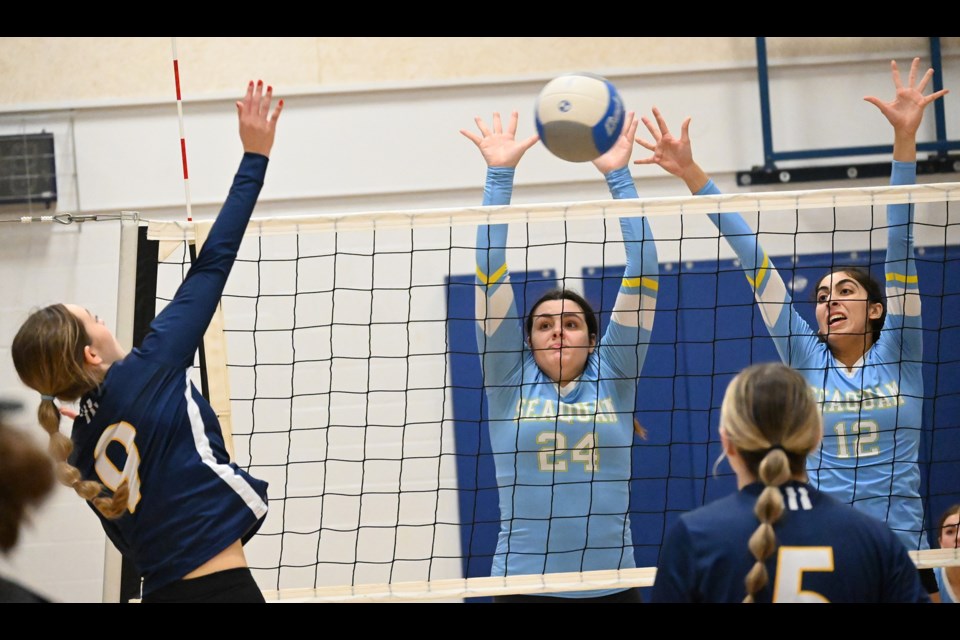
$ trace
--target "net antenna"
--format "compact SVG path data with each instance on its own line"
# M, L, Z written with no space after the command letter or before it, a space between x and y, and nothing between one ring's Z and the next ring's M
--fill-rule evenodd
M229 382L228 376L219 374L224 372L211 371L207 361L209 353L222 354L225 350L225 340L223 332L223 315L222 304L218 308L212 319L200 348L198 369L201 392L208 400L220 420L226 447L233 459L234 449L230 419ZM192 207L186 146L179 59L177 49L177 37L171 37L171 46L177 105L186 212L186 219L188 223L192 222ZM211 226L206 225L199 227L200 231L189 246L190 260L194 262ZM225 359L223 355L218 355L212 362L221 362Z
M208 399L220 422L226 448L233 459L234 451L230 416L229 383L228 376L214 365L212 382L207 357L210 352L215 354L214 362L224 362L224 345L222 304L218 306L199 349L194 376L195 382L199 382L201 393ZM148 250L147 228L137 231L140 217L136 217L124 232L121 242L121 280L127 272L136 270L138 282L143 277L143 293L156 290L155 270L152 276L142 273L137 252L144 251L144 262L152 254L161 262L179 249L183 249L181 263L181 279L195 260L210 228L209 224L201 227L188 241L160 242ZM111 577L105 582L104 601L110 602L138 600L141 591L142 578L132 564L124 560L108 539L104 574ZM176 37L171 37L171 47L178 118L186 213L186 224L193 226L192 208L186 148L179 61ZM124 307L123 298L124 287L121 281L121 313L132 314L137 302L137 286L130 287L129 302ZM148 311L146 317L139 313L137 320L129 319L129 327L142 323L139 340L146 334L146 326L156 314ZM155 313L168 301L157 298ZM131 263L139 266L131 269ZM128 326L122 322L117 326ZM139 345L127 344L131 348Z
M187 221L192 221L192 209L189 182L189 177L185 139L184 122L179 67L179 62L177 50L177 38L172 36L171 40L172 58L174 75L180 139L180 144L182 163Z

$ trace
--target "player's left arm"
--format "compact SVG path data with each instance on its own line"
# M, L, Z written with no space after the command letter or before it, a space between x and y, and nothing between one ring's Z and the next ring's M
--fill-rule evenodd
M144 340L139 352L146 358L159 360L171 366L189 366L218 305L228 277L234 262L246 227L262 187L268 159L264 156L246 153L236 175L228 197L211 229L207 240L173 298L151 324L151 332Z
M654 320L659 284L658 256L653 234L645 216L619 218L626 256L626 265L607 331L601 340L600 358L619 375L625 377L638 377L648 350ZM621 135L610 150L592 162L604 176L613 199L639 198L636 187L628 168L639 121L633 112L627 112Z
M892 330L903 326L903 358L920 359L922 349L919 285L914 257L913 238L913 204L889 205L887 210L888 230L888 245L886 265L887 324ZM915 184L916 178L916 137L926 106L948 93L946 89L923 95L924 90L933 76L933 68L928 69L918 81L919 58L913 58L906 86L902 82L896 61L891 61L891 72L896 94L891 101L884 101L874 96L868 96L863 99L876 106L894 129L894 143L891 185Z
M172 366L189 366L215 311L238 252L245 230L262 188L269 157L274 141L277 121L283 107L282 99L271 111L272 87L250 81L244 98L236 103L239 122L239 132L244 154L228 195L197 258L172 300L151 324L151 333L144 339L139 351L144 358L153 359Z
M921 302L913 239L913 204L899 204L887 206L887 251L885 267L885 280L887 313L885 321L884 332L893 345L895 353L890 357L918 361L922 354L922 333ZM916 162L902 162L894 160L892 169L891 186L916 184ZM902 343L902 351L894 346Z

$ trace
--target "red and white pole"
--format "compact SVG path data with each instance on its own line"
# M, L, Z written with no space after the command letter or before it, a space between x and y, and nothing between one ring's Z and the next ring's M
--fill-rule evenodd
M177 105L179 124L180 141L187 215L187 222L192 221L192 213L189 183L189 178L184 129L182 101L179 72L179 68L176 44L176 39L174 36L171 40L175 81Z

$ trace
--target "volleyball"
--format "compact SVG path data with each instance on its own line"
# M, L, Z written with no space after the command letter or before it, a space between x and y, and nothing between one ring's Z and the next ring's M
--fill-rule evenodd
M606 78L590 73L572 73L558 76L546 84L538 95L535 108L536 128L541 140L548 150L559 158L572 162L584 162L593 160L608 151L616 141L622 129L625 112L622 99L615 86Z

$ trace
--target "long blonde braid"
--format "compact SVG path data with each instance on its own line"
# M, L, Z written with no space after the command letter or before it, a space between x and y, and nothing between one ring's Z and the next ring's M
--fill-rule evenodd
M93 503L99 512L109 519L116 519L123 514L129 495L126 481L117 488L112 496L104 495L105 488L100 482L83 479L78 469L67 462L73 447L71 439L60 432L61 414L53 398L74 401L99 385L101 378L96 372L85 366L84 348L90 344L90 339L81 321L62 304L55 304L36 311L24 322L14 339L11 348L14 364L20 378L28 386L40 392L42 397L37 413L39 425L49 434L49 451L56 464L56 476L59 482L74 489L82 498Z
M822 428L822 419L814 397L804 378L797 371L778 363L765 363L749 367L736 376L727 389L721 408L721 425L749 470L765 485L754 507L754 512L760 523L749 540L748 547L756 561L745 578L746 594L743 602L754 602L756 594L769 583L766 561L775 551L777 543L774 527L784 512L784 502L780 487L793 477L805 475L806 456L819 444Z

